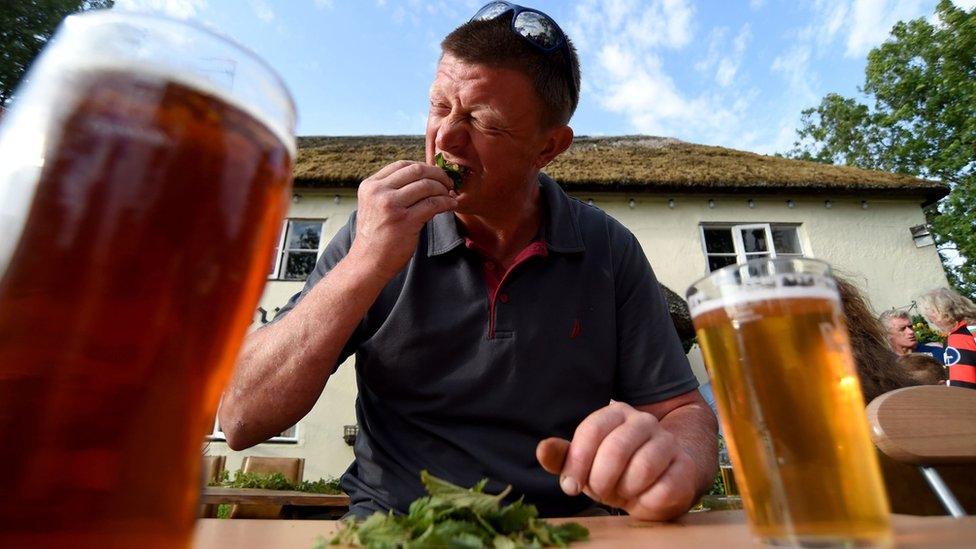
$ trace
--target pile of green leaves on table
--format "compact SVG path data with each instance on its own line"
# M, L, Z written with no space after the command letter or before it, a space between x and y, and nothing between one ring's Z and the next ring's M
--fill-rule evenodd
M422 471L421 480L430 495L414 500L405 516L377 513L361 522L349 518L330 543L363 546L370 548L401 548L408 549L441 547L514 549L518 547L565 546L572 542L587 539L589 534L586 528L577 523L550 524L538 518L538 512L535 506L519 500L507 505L502 505L502 500L511 490L510 486L497 495L483 493L488 479L483 480L470 489L462 488Z
M211 481L208 485L229 488L252 488L278 490L290 490L313 493L328 494L341 494L339 479L334 478L311 481L304 480L297 483L292 482L279 473L249 473L239 470L234 473L233 480L227 470L223 470L218 474L217 478Z

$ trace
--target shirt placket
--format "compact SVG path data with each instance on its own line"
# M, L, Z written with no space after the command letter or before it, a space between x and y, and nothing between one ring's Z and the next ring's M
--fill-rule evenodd
M545 242L541 240L534 241L527 245L516 257L512 264L504 273L500 273L500 267L496 262L484 259L485 255L470 239L466 239L466 245L482 257L484 278L486 284L488 304L488 326L487 339L494 339L497 315L497 303L507 304L510 299L509 295L503 291L506 283L511 277L512 273L524 263L534 257L547 257L548 251Z

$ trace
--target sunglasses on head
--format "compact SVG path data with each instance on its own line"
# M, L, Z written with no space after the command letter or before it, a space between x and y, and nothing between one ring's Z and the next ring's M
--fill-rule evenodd
M568 42L565 34L554 20L546 14L538 10L503 1L495 1L487 4L478 10L470 21L492 20L511 12L511 30L530 44L543 53L551 53L559 49L564 56L567 69L570 73L569 81L574 97L577 93L575 79L572 74L572 65Z

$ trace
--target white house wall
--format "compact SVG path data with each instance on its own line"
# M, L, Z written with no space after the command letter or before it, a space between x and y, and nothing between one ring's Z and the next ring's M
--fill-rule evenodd
M908 228L926 222L917 201L868 198L866 209L862 207L862 198L812 197L752 197L753 207L749 208L746 196L729 197L694 195L638 195L589 193L576 196L582 200L589 200L628 227L636 235L660 281L680 295L707 270L699 229L700 223L800 223L799 235L804 254L826 260L852 278L864 291L876 311L904 306L925 290L948 284L934 246L916 248ZM266 443L243 452L230 452L224 443L211 442L208 454L228 454L228 469L238 469L242 455L306 457L305 475L308 480L340 475L353 459L352 449L342 441L343 426L355 424L354 406L356 387L351 358L329 381L320 400L298 427L298 443ZM301 197L290 207L290 218L326 218L322 237L327 244L355 208L355 193L351 191L296 190ZM269 281L260 303L269 316L303 286L296 282ZM689 356L697 376L703 380L705 375L697 348ZM668 198L674 198L674 208L668 208ZM794 201L793 209L787 206L787 199ZM714 201L714 208L707 205L709 197ZM824 207L829 198L832 208Z

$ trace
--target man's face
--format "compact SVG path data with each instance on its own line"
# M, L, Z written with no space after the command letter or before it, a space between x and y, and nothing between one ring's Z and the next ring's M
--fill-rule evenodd
M446 159L464 166L467 172L460 191L458 212L478 215L492 212L511 204L512 200L523 196L529 185L534 184L533 175L542 167L539 156L546 143L548 133L540 125L541 104L528 77L514 70L465 63L445 53L439 63L436 76L430 91L430 108L426 131L426 161L431 164L439 151Z
M895 349L913 347L916 345L916 337L910 320L903 318L894 318L889 321L888 331L889 329L889 335L892 345Z

